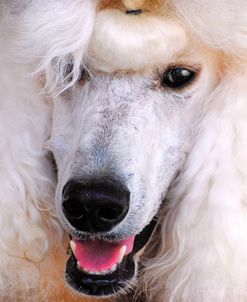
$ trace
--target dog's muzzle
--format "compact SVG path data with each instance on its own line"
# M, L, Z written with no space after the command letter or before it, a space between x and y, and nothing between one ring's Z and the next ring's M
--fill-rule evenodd
M130 193L128 189L124 186L115 181L103 179L105 181L92 181L85 184L77 181L69 181L65 186L63 190L63 200L62 207L64 215L68 223L80 236L71 236L71 240L70 244L72 252L67 264L66 271L66 277L67 281L72 288L83 294L94 296L108 296L116 293L125 288L134 277L136 272L135 254L146 245L151 235L156 224L155 218L140 234L120 239L122 237L106 239L110 231L124 220L129 211Z

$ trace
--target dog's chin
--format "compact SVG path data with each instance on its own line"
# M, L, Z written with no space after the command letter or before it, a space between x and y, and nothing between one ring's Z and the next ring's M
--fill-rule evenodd
M90 251L93 247L91 246L94 244L98 247L99 245L104 246L109 244L114 245L114 249L118 249L118 242L125 242L128 240L118 241L115 243L108 243L102 240L100 243L88 243L85 240L78 243L79 247L75 251L75 247L72 247L72 252L70 257L67 262L66 269L66 279L70 287L74 290L83 295L101 297L115 295L122 291L126 291L131 283L135 278L137 271L137 261L135 256L145 247L151 236L156 225L156 219L154 219L149 225L145 227L141 233L134 237L132 246L125 248L125 254L121 256L121 251L120 252L120 256L122 260L113 265L115 267L104 271L102 268L104 264L98 264L101 266L101 270L97 272L91 272L90 270L83 268L78 259L83 253L85 258L89 251L88 257L91 258ZM90 263L89 259L84 259L84 263ZM101 254L101 258L105 258ZM105 263L109 260L105 259ZM84 249L83 245L87 246ZM120 245L119 250L122 250Z

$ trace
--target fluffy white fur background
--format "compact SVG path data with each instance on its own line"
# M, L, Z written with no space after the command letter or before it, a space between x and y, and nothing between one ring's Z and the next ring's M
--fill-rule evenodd
M149 302L247 302L247 104L247 4L245 0L174 0L170 3L175 9L176 17L186 30L188 34L214 52L219 54L219 59L222 63L221 81L202 113L203 120L184 168L169 196L169 208L161 219L162 225L157 241L161 242L151 260L146 260L143 283ZM23 301L27 301L27 297L35 289L42 278L43 267L49 260L54 247L62 244L62 231L56 217L54 205L54 195L55 179L44 150L44 142L49 138L50 120L50 110L49 99L41 93L40 74L46 74L47 88L51 95L64 89L67 82L63 77L64 65L69 55L74 64L72 85L77 79L94 23L96 0L14 1L0 0L0 6L0 138L0 273L1 301L16 301L17 296ZM51 271L56 269L54 264L49 266Z

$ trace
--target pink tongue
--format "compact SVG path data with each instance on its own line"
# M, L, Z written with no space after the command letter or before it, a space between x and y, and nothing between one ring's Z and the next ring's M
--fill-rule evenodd
M127 247L125 254L126 255L132 252L133 248L134 242L135 237L131 237L123 241L116 243L110 243L105 241L99 240L75 241L76 244L75 249L75 256L81 268L87 271L100 272L106 270L110 270L114 265L118 263L120 255L121 249L124 245Z

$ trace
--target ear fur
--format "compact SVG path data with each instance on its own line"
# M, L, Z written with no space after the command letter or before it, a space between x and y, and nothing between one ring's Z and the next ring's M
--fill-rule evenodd
M57 244L60 244L63 232L57 218L54 199L55 178L52 171L50 162L44 149L44 143L49 137L51 108L41 91L36 73L45 73L48 88L57 93L57 86L62 90L67 84L63 71L69 61L75 64L72 73L74 82L78 76L83 55L94 20L96 1L89 0L73 2L69 7L61 5L61 1L51 1L49 11L42 1L36 0L19 6L13 1L9 4L0 2L0 64L1 68L0 81L1 108L0 113L0 151L1 155L0 168L1 189L0 194L0 256L2 260L0 264L0 292L9 297L14 293L14 301L19 290L28 293L32 288L36 287L40 277L38 266ZM56 19L52 16L54 8L56 12ZM22 301L28 301L24 297Z
M194 34L206 45L232 55L236 58L239 58L246 62L247 52L247 35L246 31L247 25L247 1L239 0L226 0L222 1L216 0L206 0L202 1L196 0L173 0L172 3L178 17L182 21L188 26L189 31Z
M22 50L21 55L24 62L29 58L29 63L34 64L36 74L44 73L46 81L46 88L49 88L49 92L57 94L62 91L73 85L80 76L84 55L87 48L89 39L92 32L96 10L97 0L72 1L68 6L62 1L55 1L49 2L48 11L42 1L38 0L32 2L21 15L19 22L23 30L19 31L20 35L18 43ZM56 18L53 17L54 11L56 12Z

